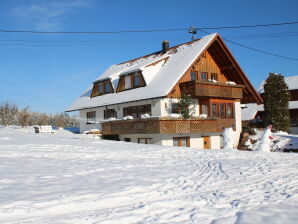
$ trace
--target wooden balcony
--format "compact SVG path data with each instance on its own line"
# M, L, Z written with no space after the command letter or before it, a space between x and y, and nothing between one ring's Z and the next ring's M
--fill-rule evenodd
M243 95L243 91L244 85L234 85L222 83L217 83L197 81L190 81L186 82L180 83L180 88L186 90L186 93L196 97L203 98L216 98L235 99L242 99Z
M235 127L235 119L231 118L227 118L223 119L219 118L201 119L188 119L188 120L177 118L164 117L160 118L136 119L131 120L111 121L102 123L102 129L103 135L110 135L133 134L161 134L184 133L191 133L214 132L222 132L222 128L227 127Z

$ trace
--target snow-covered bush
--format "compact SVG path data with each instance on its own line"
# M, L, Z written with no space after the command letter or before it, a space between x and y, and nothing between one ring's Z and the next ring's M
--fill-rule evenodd
M132 120L133 118L133 117L129 115L127 116L126 116L122 119L127 120Z
M147 113L141 115L141 119L151 118L149 117L151 116Z
M205 119L207 118L207 114L200 114L199 117Z

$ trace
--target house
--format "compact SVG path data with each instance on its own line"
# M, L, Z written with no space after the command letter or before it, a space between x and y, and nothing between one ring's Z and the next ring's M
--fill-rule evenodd
M292 76L288 77L284 77L285 81L288 86L290 94L289 108L290 116L291 127L298 127L298 76ZM264 107L262 103L258 105L254 103L250 104L246 104L245 108L243 108L242 113L242 120L245 121L252 120L258 117L260 117L260 119L264 118ZM264 79L258 89L258 92L262 98L262 96L264 92L264 87L265 81Z
M135 59L111 66L69 107L68 111L79 111L81 120L81 132L91 129L95 126L101 130L104 138L150 144L155 144L171 146L184 146L219 149L221 145L221 135L224 127L233 127L238 138L241 131L241 103L261 103L262 100L219 35L215 33L171 48L166 40L162 44L162 50ZM192 99L193 118L185 120L179 117L179 107L178 102L183 88Z

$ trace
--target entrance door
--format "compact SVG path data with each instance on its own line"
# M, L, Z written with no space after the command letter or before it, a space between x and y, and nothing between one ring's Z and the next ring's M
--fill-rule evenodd
M204 149L210 149L210 136L203 136Z

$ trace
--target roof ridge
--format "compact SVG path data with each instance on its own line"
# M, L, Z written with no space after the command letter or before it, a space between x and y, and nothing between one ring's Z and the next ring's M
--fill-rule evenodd
M137 58L136 58L126 61L116 64L116 65L120 65L131 62L137 61L137 60L142 58L146 58L159 53L162 53L162 50L159 51L158 51L145 55L141 56ZM194 42L201 40L203 38L199 38L194 40L193 40L183 43L170 47L167 51L175 49L178 47L182 46L183 45L188 45ZM206 36L208 36L207 34Z

